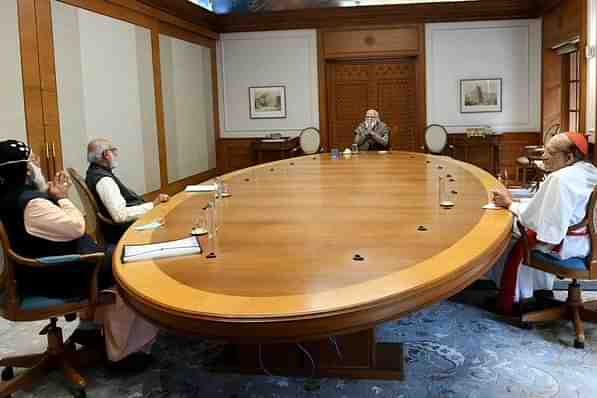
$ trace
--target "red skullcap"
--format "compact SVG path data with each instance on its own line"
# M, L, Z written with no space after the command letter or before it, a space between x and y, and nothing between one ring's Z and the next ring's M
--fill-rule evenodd
M583 134L574 132L565 132L566 136L571 140L580 151L583 155L587 156L588 154L588 144L587 140Z

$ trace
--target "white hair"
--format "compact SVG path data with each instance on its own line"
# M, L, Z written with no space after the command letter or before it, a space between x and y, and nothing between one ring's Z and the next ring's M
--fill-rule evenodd
M105 151L110 149L110 143L103 139L96 139L91 141L88 145L88 151L87 158L89 163L95 163L103 160L103 155Z

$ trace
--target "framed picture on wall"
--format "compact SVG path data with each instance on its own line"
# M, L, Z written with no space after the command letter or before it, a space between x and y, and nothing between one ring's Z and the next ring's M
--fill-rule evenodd
M460 113L466 113L497 112L502 112L502 78L493 78L491 79L464 79L460 80Z
M249 87L250 115L250 119L271 118L287 118L286 105L286 93L285 86L263 86L261 87Z

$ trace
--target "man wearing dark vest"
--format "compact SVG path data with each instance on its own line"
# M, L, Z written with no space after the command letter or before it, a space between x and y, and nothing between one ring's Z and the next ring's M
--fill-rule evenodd
M62 171L57 173L53 181L47 182L29 146L22 142L14 140L0 141L0 218L7 232L11 246L18 255L32 258L73 254L86 254L105 251L104 262L97 279L100 291L115 285L111 265L113 245L103 250L85 231L85 218L66 196L72 184L67 174ZM140 318L117 296L117 305L104 307L95 313L79 313L80 323L70 339L81 344L95 343L100 339L104 341L108 357L115 369L138 366L143 368L152 358L146 354L140 353L135 356L129 354L149 349L157 333L157 328ZM86 297L89 292L89 282L95 267L95 263L72 262L60 265L53 265L51 269L23 267L18 266L15 270L19 293L56 298ZM133 360L120 361L126 357Z
M13 250L20 255L33 258L69 254L83 254L103 251L85 231L85 221L83 216L67 197L67 193L71 186L71 181L64 172L57 173L54 180L47 183L29 146L22 142L14 140L0 141L0 217L7 231ZM80 264L67 264L51 270L17 267L16 271L19 288L33 291L37 294L52 297L70 297L87 295L87 285L95 264ZM111 269L111 255L107 255L100 277L100 288L105 288L114 284Z
M95 197L102 213L106 217L113 220L118 225L102 225L103 231L107 241L111 243L116 243L129 226L139 217L160 203L168 201L169 197L165 194L159 194L153 202L147 202L139 195L122 183L112 170L117 166L118 149L107 139L94 139L88 145L88 160L90 164L86 174L86 184Z

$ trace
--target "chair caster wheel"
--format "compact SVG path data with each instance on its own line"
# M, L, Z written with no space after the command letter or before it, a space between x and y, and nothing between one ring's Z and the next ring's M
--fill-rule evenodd
M1 377L2 381L7 381L12 379L13 377L14 379L14 371L12 366L6 366L1 373Z
M581 342L577 340L575 340L574 343L574 348L580 349L584 349L585 347L585 343L583 342Z

